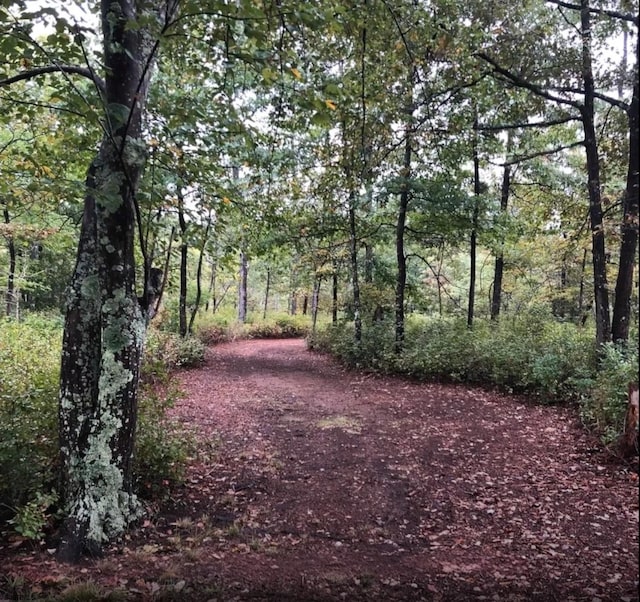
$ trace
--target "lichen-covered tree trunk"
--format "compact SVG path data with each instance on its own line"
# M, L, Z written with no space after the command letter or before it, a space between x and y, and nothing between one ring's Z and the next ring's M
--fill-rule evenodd
M136 294L134 249L136 222L135 196L144 156L141 134L141 120L147 94L150 68L156 49L155 41L164 24L154 17L161 13L166 20L171 12L149 13L149 5L130 0L104 1L102 5L105 76L104 97L106 117L104 139L88 171L84 212L76 264L69 291L62 354L59 411L60 460L60 489L65 517L58 554L62 560L76 561L82 553L98 553L103 543L122 532L140 511L132 488L131 468L137 409L137 387L146 326L146 304L139 302ZM159 30L150 32L155 23Z

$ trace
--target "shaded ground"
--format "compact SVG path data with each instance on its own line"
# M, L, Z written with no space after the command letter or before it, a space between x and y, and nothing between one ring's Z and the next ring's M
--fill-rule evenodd
M174 412L196 435L203 453L190 465L187 483L159 508L152 509L144 524L102 558L76 567L58 566L44 551L16 553L2 570L14 580L26 576L40 590L89 580L109 590L120 588L131 600L311 600L565 600L636 600L638 596L638 475L611 462L594 448L569 409L528 405L522 400L462 386L428 385L346 371L326 357L306 351L301 340L231 342L211 349L206 366L179 375L186 396Z

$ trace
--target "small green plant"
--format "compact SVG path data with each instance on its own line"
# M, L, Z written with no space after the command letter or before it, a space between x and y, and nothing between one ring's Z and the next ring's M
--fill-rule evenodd
M16 509L14 517L8 521L13 527L15 531L27 539L40 540L44 537L44 528L50 523L52 516L50 511L51 507L58 499L57 494L53 493L46 494L39 491L35 494L35 498Z
M172 486L182 481L187 459L194 449L193 439L178 422L168 417L168 412L175 402L179 393L167 383L163 387L145 386L141 389L136 440L136 452L134 458L134 471L139 493L146 497L160 497L168 492Z

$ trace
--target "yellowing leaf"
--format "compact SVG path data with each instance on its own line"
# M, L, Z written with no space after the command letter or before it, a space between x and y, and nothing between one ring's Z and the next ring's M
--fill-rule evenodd
M336 110L336 104L332 101L328 99L325 100L325 105L331 110Z
M223 197L222 201L225 205L229 205L231 204L231 200L227 197Z
M296 68L291 68L291 71L293 75L296 79L301 80L302 78L301 72Z
M51 177L53 174L52 170L48 166L44 165L42 166L41 167L42 171L46 176Z

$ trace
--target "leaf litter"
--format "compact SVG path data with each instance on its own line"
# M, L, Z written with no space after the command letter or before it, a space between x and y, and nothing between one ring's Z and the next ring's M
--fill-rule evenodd
M144 522L99 558L76 566L58 565L46 550L0 547L0 559L6 578L23 579L39 591L50 591L88 579L106 591L118 590L129 600L231 601L500 600L580 601L635 600L638 596L638 478L630 468L611 461L582 429L572 408L538 406L524 399L460 385L429 384L348 371L326 356L306 351L303 340L284 340L230 342L209 349L206 365L179 374L185 396L173 410L208 452L191 460L184 484L167 499L150 507Z

